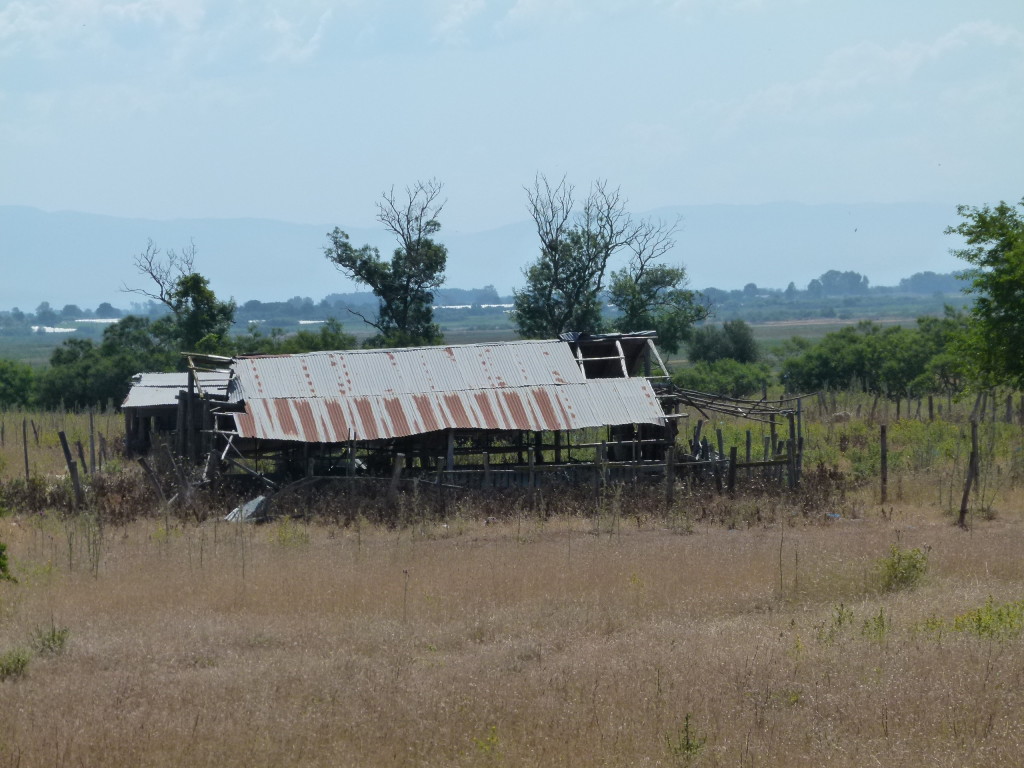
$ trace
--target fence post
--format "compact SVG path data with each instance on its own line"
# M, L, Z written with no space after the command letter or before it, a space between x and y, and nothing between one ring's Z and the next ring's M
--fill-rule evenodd
M29 459L27 435L27 419L23 419L23 437L24 459L25 475L26 483L28 483L30 479Z
M74 490L74 505L76 509L83 503L84 498L79 479L76 463L72 457L71 451L65 433L59 430L58 435L60 440Z
M966 519L968 509L969 497L972 485L975 481L978 473L978 465L979 461L978 452L978 422L972 420L971 425L971 451L958 520L958 526L962 528L967 528Z
M789 437L787 451L788 477L788 487L793 490L797 485L796 462L796 426L795 421L796 417L794 411L788 412Z
M396 453L393 466L391 478L388 491L388 497L389 501L393 502L396 496L403 468L405 456L403 453Z
M89 474L94 475L96 471L96 443L95 436L94 413L94 409L90 406L89 413L89 445L90 453Z
M884 505L887 501L887 484L888 480L887 463L887 424L880 424L880 503Z

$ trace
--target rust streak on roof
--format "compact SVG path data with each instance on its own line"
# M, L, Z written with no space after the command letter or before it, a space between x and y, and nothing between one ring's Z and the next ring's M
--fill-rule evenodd
M301 434L306 435L320 435L316 421L313 415L312 407L309 401L305 400L294 400L294 409L299 420L302 430Z
M397 435L407 435L415 433L410 427L405 410L400 399L395 397L390 397L383 400L385 411L394 430Z
M412 398L416 411L419 416L425 432L437 431L443 428L442 424L437 420L437 416L433 407L433 398L423 395L414 395Z
M325 403L326 416L332 431L338 442L344 441L348 439L350 426L347 419L343 408L337 399L328 399Z
M514 391L510 391L500 393L512 420L512 424L515 429L525 430L530 428L530 422L527 416L520 394Z
M288 435L298 436L299 432L290 407L291 403L291 399L273 400L278 421L283 432Z

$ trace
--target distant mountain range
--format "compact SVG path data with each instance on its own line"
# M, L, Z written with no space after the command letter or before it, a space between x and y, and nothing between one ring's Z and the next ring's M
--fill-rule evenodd
M197 269L208 278L218 295L244 300L278 301L301 295L318 300L328 294L356 290L322 255L327 233L336 225L347 231L354 245L370 243L388 255L396 245L382 230L346 227L344 221L312 225L257 219L131 219L72 212L48 212L24 206L0 206L0 310L17 306L29 312L44 300L58 308L68 303L91 308L104 301L122 307L139 298L121 292L122 286L146 287L145 280L134 271L132 256L142 251L150 238L161 248L179 250L193 240L197 248ZM896 285L900 279L922 271L950 272L964 267L948 251L959 244L942 231L956 221L954 205L914 204L811 205L779 204L682 206L641 213L666 220L683 216L672 261L685 264L693 288L735 289L751 283L770 288L785 288L791 280L800 288L830 269L857 271L869 278L871 285ZM522 270L537 256L537 237L531 221L523 220L500 228L477 232L441 230L439 238L449 249L447 286L464 288L493 286L504 296L523 283Z

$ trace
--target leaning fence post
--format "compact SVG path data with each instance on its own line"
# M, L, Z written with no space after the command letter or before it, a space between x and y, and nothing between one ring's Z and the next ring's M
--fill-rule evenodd
M58 435L60 440L74 490L74 505L76 509L84 500L83 494L79 479L76 463L72 457L71 451L65 433L59 430Z
M978 465L979 461L978 452L978 422L972 420L971 425L971 450L967 473L958 520L958 526L962 528L966 528L966 518L968 510L969 497L972 485L975 480L978 473Z

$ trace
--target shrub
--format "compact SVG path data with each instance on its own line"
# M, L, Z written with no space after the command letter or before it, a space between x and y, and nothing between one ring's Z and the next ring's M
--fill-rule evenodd
M0 682L4 681L8 679L20 677L26 670L31 657L28 651L22 648L17 648L0 655Z
M921 582L926 574L928 566L928 552L919 548L901 548L894 544L890 549L890 554L878 560L878 569L880 573L882 590L888 592L914 588Z
M33 636L32 643L33 648L39 655L56 655L62 653L66 645L70 630L65 627L56 627L52 622L50 628L37 628Z
M1003 640L1020 635L1024 627L1024 601L1001 604L995 603L991 597L981 607L957 616L954 620L953 627L955 631L970 633L982 638Z
M9 565L6 550L6 545L0 540L0 581L5 581L17 582L16 578L10 573Z
M700 361L677 371L673 376L673 383L685 389L722 394L734 397L745 397L760 393L768 383L771 375L767 365L759 363L741 363L729 358L710 362Z

